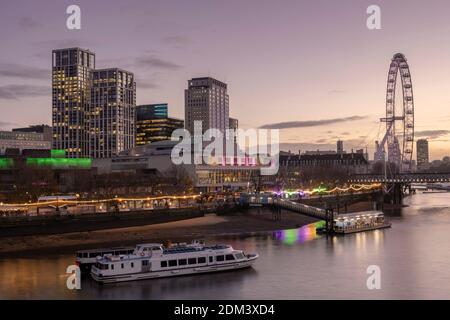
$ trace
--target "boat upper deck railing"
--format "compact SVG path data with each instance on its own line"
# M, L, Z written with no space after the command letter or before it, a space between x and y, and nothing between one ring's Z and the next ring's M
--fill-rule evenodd
M230 246L228 245L216 245L212 246L191 246L181 247L167 248L163 250L163 254L168 254L185 253L202 251L211 250L221 250L230 248Z

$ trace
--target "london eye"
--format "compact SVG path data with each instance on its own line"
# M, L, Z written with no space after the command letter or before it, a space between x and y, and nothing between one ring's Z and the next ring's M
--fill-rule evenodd
M387 145L388 152L387 157L389 163L394 163L401 172L410 172L412 165L412 159L414 140L414 105L413 92L410 69L404 54L398 53L393 56L390 64L387 81L386 100L386 113L385 118L381 118L380 121L386 123L386 133L378 147L376 153L376 160L386 160L385 153L385 145ZM397 86L397 82L401 83L401 93L397 93L403 97L402 103L396 103ZM400 81L397 79L400 74Z

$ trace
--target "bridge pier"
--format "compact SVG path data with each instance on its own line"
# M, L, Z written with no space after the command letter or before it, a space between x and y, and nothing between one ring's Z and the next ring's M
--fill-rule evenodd
M327 233L333 233L334 231L334 224L333 226L334 216L333 209L326 209L325 213L326 215L326 220L325 218L326 224L326 229Z
M384 199L384 203L387 203L396 206L401 206L403 203L404 193L403 188L404 190L402 183L391 183L393 184L388 184L388 188L386 189L390 190L385 194Z

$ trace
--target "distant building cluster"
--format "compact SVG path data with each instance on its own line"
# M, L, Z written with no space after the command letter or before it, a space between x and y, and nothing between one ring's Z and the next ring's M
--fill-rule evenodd
M230 117L230 102L227 84L211 77L199 77L188 80L184 95L185 120L169 117L169 105L165 103L136 105L136 81L133 73L116 67L101 69L96 69L96 54L90 51L78 48L52 50L52 126L38 125L6 131L0 131L0 169L12 170L13 163L37 164L67 170L73 166L79 169L89 169L98 174L128 172L141 173L163 173L174 169L171 159L171 151L178 141L170 141L174 130L184 128L193 135L199 120L202 124L202 135L209 129L218 129L222 131L239 128L239 120ZM320 172L326 175L329 170L346 174L369 173L371 164L366 149L346 151L342 140L337 140L335 150L312 150L297 153L280 152L280 173L290 179L308 172ZM219 165L193 164L183 166L198 191L231 190L249 188L249 181L261 181L259 164L243 161L235 164ZM417 171L424 171L450 162L450 158L446 157L442 161L430 163L427 139L419 139L417 143ZM274 183L277 177L266 177L262 183ZM374 162L384 159L384 152L375 156ZM395 150L389 150L389 154L396 154ZM13 174L5 173L8 178ZM238 141L235 136L235 148Z
M66 48L52 51L52 126L41 127L35 126L0 133L0 153L3 157L2 168L15 171L13 164L21 163L48 164L53 168L66 170L73 166L79 169L90 168L97 173L107 173L142 170L163 172L173 167L170 157L171 151L177 141L170 141L174 130L184 128L193 134L196 121L202 121L202 133L209 129L218 129L224 132L229 128L238 129L238 120L229 117L229 97L226 83L210 77L201 77L188 80L185 96L185 121L169 116L168 103L136 105L136 80L132 72L115 67L99 69L96 66L96 56L94 52L78 48ZM195 165L188 169L193 180L204 188L229 186L236 187L247 185L249 175L255 175L259 168L252 166L221 168ZM77 160L81 161L67 161L62 158Z

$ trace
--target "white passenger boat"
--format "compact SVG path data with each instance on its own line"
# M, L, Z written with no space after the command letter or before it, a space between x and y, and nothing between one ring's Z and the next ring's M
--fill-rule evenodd
M76 263L80 268L82 272L90 272L92 267L97 261L98 257L102 257L106 255L125 255L132 254L135 248L131 247L115 247L113 248L94 249L88 250L83 250L77 251L76 256Z
M137 245L133 253L129 255L107 255L98 258L96 263L92 266L91 273L92 278L98 282L103 283L109 283L138 280L184 275L240 269L250 267L259 256L256 254L247 254L240 250L235 250L229 245L220 245L206 246L200 243L187 244L177 245L165 248L160 244L143 244Z

